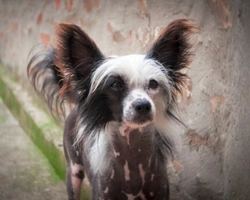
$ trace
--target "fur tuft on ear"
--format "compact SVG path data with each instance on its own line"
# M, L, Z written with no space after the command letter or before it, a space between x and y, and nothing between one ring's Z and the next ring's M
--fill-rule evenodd
M52 47L46 48L41 51L37 47L32 49L30 55L32 56L28 64L27 70L27 74L36 91L44 97L52 113L60 118L61 114L66 114L66 108L63 102L66 100L71 104L75 105L80 98L87 95L89 90L92 72L97 68L99 63L104 59L103 55L90 37L80 28L73 24L65 24L57 24L55 31L56 39L56 43Z
M163 31L159 37L148 52L147 54L147 58L153 59L160 63L167 71L167 76L171 78L171 83L173 87L173 91L176 96L176 93L181 93L182 88L186 81L188 77L180 71L187 67L190 63L192 59L192 53L190 52L192 45L190 42L190 36L194 33L198 32L198 28L191 24L191 20L184 19L180 19L174 21L167 26Z
M61 23L56 25L55 33L57 40L55 47L55 57L54 62L61 76L63 81L63 85L60 91L61 96L71 97L73 96L77 96L79 89L77 85L80 80L82 84L89 84L90 80L91 72L95 70L95 66L105 58L97 46L91 38L79 27L73 24Z

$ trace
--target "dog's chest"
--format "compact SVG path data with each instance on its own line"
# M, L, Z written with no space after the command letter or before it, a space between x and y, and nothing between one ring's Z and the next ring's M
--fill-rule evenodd
M101 192L103 197L102 199L126 199L130 200L151 199L164 199L165 194L167 191L168 185L166 173L165 166L160 165L156 165L155 160L154 148L153 143L153 134L149 132L140 132L136 129L125 134L117 134L114 139L113 148L114 146L113 153L114 157L107 174L102 175L100 183L101 187L98 189L102 191Z

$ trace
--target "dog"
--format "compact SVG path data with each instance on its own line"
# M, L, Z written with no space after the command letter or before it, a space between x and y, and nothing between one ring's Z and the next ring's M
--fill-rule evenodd
M53 47L49 47L33 56L28 64L27 71L28 76L33 86L46 100L51 110L55 106L63 110L63 102L73 105L65 122L63 141L64 151L67 162L67 184L68 200L79 200L81 195L81 184L86 174L91 186L91 199L96 200L152 200L160 200L169 199L169 186L166 166L167 162L172 156L174 148L174 143L170 136L171 121L179 120L175 113L175 109L177 105L177 99L183 92L183 88L190 77L182 71L189 66L193 56L191 52L192 45L190 41L191 35L197 30L190 20L184 19L178 19L169 24L162 32L145 55L130 55L105 57L91 38L79 27L73 24L65 23L57 24L55 29L56 41Z

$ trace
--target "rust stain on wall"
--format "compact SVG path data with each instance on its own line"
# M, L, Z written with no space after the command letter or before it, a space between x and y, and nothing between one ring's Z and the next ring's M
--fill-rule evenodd
M38 24L36 25L40 25L42 22L43 18L43 14L41 13L39 13L37 17L36 23Z
M114 32L113 33L113 40L118 43L122 41L124 41L125 37L122 35L121 31L116 31Z
M40 33L40 39L42 43L46 46L49 44L50 40L50 34L42 33Z
M220 106L221 105L225 102L225 100L224 96L217 95L219 96L215 96L210 99L210 106L213 113L215 113L218 109Z
M147 2L146 0L138 0L139 8L141 14L147 14L148 13L148 9Z
M177 173L181 172L184 168L182 164L179 162L175 160L172 162L174 169L175 167L175 169Z
M0 32L0 38L3 42L5 39L5 33L4 32Z
M15 22L13 22L9 24L9 27L11 31L16 32L18 29L18 24Z
M107 27L108 32L110 32L112 36L113 41L117 42L118 43L125 40L125 38L120 30L115 30L111 22L108 22Z
M55 3L56 7L55 7L57 11L60 7L61 5L61 0L55 0Z
M99 8L100 4L100 1L98 0L84 0L84 8L85 8L88 13L89 11L89 13L93 11L94 8Z
M199 147L203 146L208 148L212 148L213 145L212 142L209 138L209 136L202 137L197 134L194 130L190 129L187 133L186 135L189 142L189 145L192 147Z
M148 9L147 0L138 0L139 15L142 17L142 16L146 16L146 17L148 20L148 25L150 28L151 23L151 19L150 14Z
M212 9L214 9L217 16L220 22L221 26L221 28L226 29L227 29L232 26L232 14L230 10L229 5L227 1L228 0L208 0L209 4L211 5Z
M73 7L74 0L66 0L66 9L69 11L71 11Z

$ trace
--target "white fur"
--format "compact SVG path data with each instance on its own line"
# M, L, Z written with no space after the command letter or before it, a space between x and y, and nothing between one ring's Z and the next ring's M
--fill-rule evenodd
M113 74L117 74L122 76L126 78L127 83L130 88L144 88L148 81L152 79L155 79L169 89L169 81L172 81L166 78L167 73L165 68L155 61L151 59L147 59L144 55L140 55L134 54L136 55L130 55L118 57L114 57L106 60L101 66L99 66L92 76L90 92L94 92L103 80Z
M86 126L84 125L80 122L78 126L76 127L80 127L79 128L76 135L73 146L75 146L77 144L82 140Z
M104 171L107 165L106 159L106 155L108 143L107 135L106 137L105 133L100 133L100 134L99 138L96 138L96 140L91 148L90 147L89 156L91 168L94 174L98 173L100 171Z
M111 142L112 144L112 135L110 134L111 132L109 129L110 126L108 124L107 127L104 131L103 129L99 134L94 134L94 138L91 139L95 141L94 142L91 146L88 146L92 143L87 144L86 147L88 150L89 148L89 152L88 156L90 161L90 164L93 174L96 174L100 172L106 173L105 172L108 168L110 163L113 158L109 153Z

